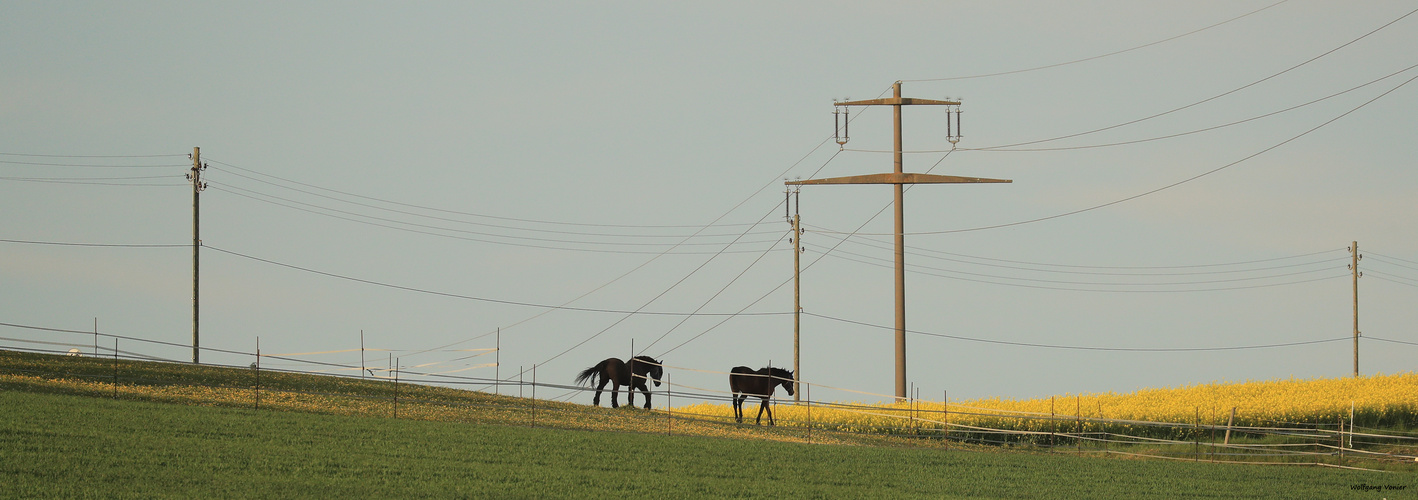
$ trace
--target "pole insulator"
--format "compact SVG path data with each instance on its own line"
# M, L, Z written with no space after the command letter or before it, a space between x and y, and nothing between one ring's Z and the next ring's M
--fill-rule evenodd
M841 106L836 106L833 111L834 119L834 140L841 146L845 145L849 140L849 131L848 127L850 122L849 109Z

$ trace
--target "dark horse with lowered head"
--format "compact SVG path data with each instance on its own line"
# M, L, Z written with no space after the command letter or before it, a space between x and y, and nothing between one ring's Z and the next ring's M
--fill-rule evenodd
M656 387L660 386L663 372L662 363L648 356L636 356L627 362L614 358L609 358L592 367L583 370L576 378L576 383L580 384L589 380L592 385L597 385L596 378L600 378L593 401L594 405L599 406L601 392L608 383L614 384L611 393L611 407L618 407L617 395L621 385L627 386L628 405L634 407L635 388L641 390L645 396L645 409L651 409L651 393L646 383L647 379L652 379Z
M749 395L761 397L762 402L755 424L759 425L764 411L768 412L771 425L775 425L771 410L769 406L769 400L777 386L781 385L790 396L794 394L793 382L794 378L793 372L778 368L766 367L756 371L744 366L739 366L732 369L729 380L733 395L733 405L737 422L742 423L743 419L742 405Z

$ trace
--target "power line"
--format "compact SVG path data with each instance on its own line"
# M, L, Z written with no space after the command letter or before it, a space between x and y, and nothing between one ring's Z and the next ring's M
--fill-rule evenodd
M636 310L637 312L653 303L700 271L711 262L719 256L717 254L708 258L704 262L658 294L647 301L638 308ZM600 336L632 316L630 313L610 325L567 349L543 361L539 364L544 365L574 350ZM769 217L776 212L777 208L776 205L774 208L763 215L758 221L761 222ZM720 216L721 218L728 215L729 213L738 208L738 205ZM752 196L739 203L739 207L753 197ZM748 267L751 268L753 264L757 263L759 259L755 259ZM709 300L699 307L701 309L708 304ZM729 317L737 316L739 314L731 314ZM832 158L836 157L835 153ZM714 297L718 296L717 292ZM763 257L760 254L760 259ZM827 161L830 162L831 158ZM733 280L736 281L737 277ZM710 301L712 301L712 296Z
M772 246L760 253L758 257L746 267L737 275L701 304L695 311L702 309L719 296L742 277L766 256L768 255L771 250L784 240L783 239L788 236L785 232ZM642 354L688 321L690 317L686 316L678 323L643 348L638 354Z
M657 255L664 252L615 249L574 248L546 245L500 241L439 233L380 223L316 211L244 194L224 188L219 184L211 187L211 189L283 207L347 221L413 233L460 240L527 248L619 254L644 254ZM672 253L677 254L748 253L757 252L753 250L714 252L677 251Z
M624 314L632 314L674 316L690 315L707 316L741 315L748 316L766 316L791 314L787 312L737 313L689 313L650 311L631 311L608 309L570 307L497 299L450 293L393 284L332 273L256 257L204 244L203 248L247 259L287 268L339 279L394 289L447 297L510 305L570 311Z
M96 243L79 243L27 240L0 239L0 242L11 243L40 245L59 246L90 247L115 247L138 248L190 248L191 245L183 244L118 244Z
M0 160L0 163L16 165L39 166L83 167L88 168L170 168L187 166L182 164L141 165L107 165L85 164L56 163L36 162L25 162L6 160Z
M78 178L33 178L11 177L0 177L0 180L18 182L29 182L53 184L88 185L120 186L143 187L162 187L185 186L185 183L143 183L121 182L109 182L105 181L100 178L84 179ZM132 179L153 178L170 178L174 176L153 176L149 177L135 177Z
M351 201L308 191L284 186L223 169L217 169L226 173L277 187L348 204L405 215L430 219L447 222L521 231L588 236L620 237L629 238L680 238L684 235L657 235L614 233L597 233L529 228L485 223L421 214L413 212L388 208L370 204ZM371 216L367 216L328 207L291 200L253 190L227 185L235 189L239 189L243 191L293 203L344 213L383 220L391 220ZM735 236L732 234L710 234L697 236L704 237L720 237ZM749 234L769 234L763 232ZM736 224L731 226L742 226L742 224Z
M1387 260L1386 259L1402 260L1389 257L1387 257L1369 252L1368 253L1374 260L1389 265L1391 265L1410 270L1418 271L1418 267L1414 267Z
M924 269L977 277L1056 284L1076 285L1113 286L1174 286L1208 284L1262 280L1316 273L1332 270L1328 268L1316 269L1258 276L1198 281L1172 282L1095 282L1073 281L1027 278L995 275L917 265L910 266L917 270ZM867 256L838 249L838 253L879 261L888 260L882 258ZM883 264L858 261L854 262L881 267L887 267ZM1124 275L1132 277L1155 276L1163 276L1172 277L1169 275ZM948 278L953 276L935 275Z
M1308 257L1330 253L1345 251L1344 249L1333 249L1291 256L1222 263L1181 265L1165 266L1115 266L1077 265L1033 262L993 258L961 254L921 248L920 250L925 252L990 261L1029 265L1069 268L1096 269L1113 269L1134 270L1187 269L1234 266L1271 262Z
M661 358L693 341L702 337L726 323L729 318L726 318L718 323L709 328L661 354ZM792 278L787 278L772 289L740 310L746 310L766 298L792 281ZM824 258L826 253L830 253L843 243L841 240L821 256L809 263L798 272L806 271L810 269ZM874 215L857 228L859 230L864 227L891 206L887 204ZM811 177L815 177L836 155L835 153L829 160L817 169ZM930 168L932 170L951 154L948 152ZM878 96L883 95L891 89L887 89ZM794 248L798 247L795 243Z
M1342 118L1388 95L1418 78L1416 76L1349 110L1316 126L1257 152L1221 166L1164 186L1120 199L1089 207L1048 216L1014 222L962 229L905 233L909 235L923 235L948 234L1005 228L1052 220L1108 207L1157 193L1204 177L1226 169L1266 153L1301 138ZM891 235L895 233L859 233L880 236Z
M1365 335L1360 338L1368 340L1375 340L1385 342L1401 344L1412 345L1418 346L1418 343L1412 342L1387 339L1366 335Z
M1263 349L1298 346L1350 340L1350 337L1307 341L1241 346L1161 348L1076 346L1008 341L977 338L942 334L907 329L907 333L957 340L1026 347L1091 351L1144 352L1195 352ZM885 326L834 317L813 313L804 312L803 314L829 320L873 328L888 330L894 330L894 327Z
M716 223L721 219L739 208L750 200L755 197L765 189L775 183L778 177L785 175L793 169L797 167L801 162L805 160L809 157L829 141L831 140L831 136L825 136L818 144L811 148L809 152L804 155L791 165L784 171L778 176L775 176L775 178L762 186L747 197L743 200L727 211L708 225L700 226L666 226L669 227L693 227L697 228L701 231L706 228L711 227L716 227ZM400 205L431 210L439 211L449 213L455 213L464 215L481 216L483 215L458 212L456 212L420 206L388 201L386 200L381 200L360 195L354 195L354 194L331 190L324 188L294 181L284 179L280 179L290 182L301 185L305 186L337 193L344 194L361 198L368 199L390 203ZM652 261L667 253L675 247L671 247L673 248L657 254L644 264L619 277L611 281L613 282L622 278L626 275L637 270ZM567 223L562 223L546 221L538 221L527 219L516 219L500 217L486 216L486 217L505 220L516 220L526 222L535 222L553 224L569 224ZM270 177L279 179L279 178L265 174L261 174L258 172L253 171L227 163L213 160L216 163L220 164L261 175L266 175ZM815 172L820 171L835 158L840 151L836 153L819 167ZM591 224L587 224L587 226L619 227L638 227L636 226L610 225ZM591 292L587 292L587 294L583 294L582 296L567 302L568 304L595 291L605 287L610 284L608 283L596 288L596 289ZM526 319L521 322L529 321L553 309L548 309L542 313L527 319ZM598 336L611 328L609 327L591 338L595 338L595 336ZM565 353L570 351L570 348L568 350L552 358L553 359L560 356ZM732 253L722 250L714 255L716 256L720 253ZM587 342L592 339L588 339L580 344L576 345L578 346ZM478 337L483 337L488 334L483 334ZM746 307L740 310L740 312L747 309ZM452 236L442 235L448 237L454 237ZM755 304L759 301L755 301L754 304ZM679 285L677 282L675 286ZM362 220L357 222L363 222ZM407 228L402 230L408 230ZM403 229L401 228L395 228L398 229ZM688 277L686 275L686 280ZM618 320L617 324L620 322ZM615 325L613 323L612 327ZM573 349L576 347L574 345Z
M119 180L133 180L164 179L175 178L177 175L153 175L151 176L132 176L110 177L0 177L0 179L10 180L31 181L96 181Z
M727 316L718 323L702 332L661 354L662 358L669 353L697 339L724 324L734 316ZM597 333L573 347L562 352L543 362L543 364L561 356L599 336L618 324L626 318L621 318L623 319ZM806 155L805 155L792 165L788 170L783 172L785 174L793 168L794 168L803 161L815 151L832 139L830 136L825 138L820 142ZM723 215L720 216L721 218L745 203L760 192L761 192L776 181L776 179L761 187L747 198L731 209ZM756 300L740 309L740 312L744 311L761 301L788 282L785 281ZM814 171L812 175L815 175L823 169L834 160L841 152L840 150L835 152ZM769 216L772 212L770 212L759 219L759 223L760 223ZM672 289L689 276L688 275L683 279L670 287ZM759 261L757 259L747 267L750 268ZM700 269L696 267L695 271L691 271L690 276L699 270ZM660 297L658 296L651 300L651 303ZM661 295L668 292L669 288L666 291L661 293ZM645 304L648 306L650 301ZM658 339L654 342L657 342L661 339ZM785 199L783 203L787 203ZM738 280L737 276L734 280ZM679 328L677 324L675 328ZM763 257L760 254L760 259ZM717 292L714 297L717 297ZM743 271L746 272L747 268ZM660 337L663 338L664 334ZM774 211L776 211L776 205ZM766 250L764 254L766 256ZM707 265L707 260L705 264ZM707 300L705 304L707 305Z
M506 217L450 210L383 199L332 189L270 175L217 160L211 160L211 162L255 174L311 188L357 198L395 205L451 214L508 221L556 225L595 227L636 228L700 228L706 226L692 225L636 225L585 223L568 222ZM724 224L711 227L728 227L741 226L745 224ZM226 171L235 175L240 175L233 172Z
M1418 67L1418 65L1411 65L1401 70L1357 86L1300 104L1279 110L1219 125L1178 133L1128 141L1088 145L1045 148L960 148L964 151L1004 152L1034 152L1057 151L1091 149L1135 144L1168 139L1216 130L1269 117L1301 108L1361 89L1406 72Z
M622 242L609 242L578 240L571 240L499 234L444 227L410 222L363 214L305 203L269 195L260 194L269 198L355 217L359 217L372 220L421 228L482 236L555 243L563 243L587 245L634 246L666 246L672 243ZM706 242L691 243L682 242L679 246L716 246L724 243ZM302 210L309 212L354 221L348 218L335 216L316 211ZM251 191L216 182L216 185L243 191ZM694 235L693 238L708 237L723 237L731 235ZM747 232L742 235L753 234L771 234L767 232ZM747 243L763 243L771 240L744 242ZM228 190L222 190L234 194L243 195L234 191ZM586 234L584 233L571 233L559 232L563 234ZM289 208L300 208L277 204ZM378 224L382 227L392 227L387 225ZM657 237L675 237L673 236L653 236Z
M1059 140L1086 135L1134 124L1144 121L1163 116L1221 98L1267 81L1299 68L1344 48L1365 38L1415 13L1418 9L1415 9L1371 31L1352 40L1286 69L1232 90L1189 104L1163 112L1126 122L1092 130L1051 138L997 146L979 149L999 149Z
M1380 280L1407 286L1418 287L1418 283L1413 283L1407 282L1413 280L1410 278L1404 278L1397 276L1371 270L1366 272L1366 276L1375 278Z
M1042 152L1091 149L1135 144L1175 138L1220 129L1269 117L1311 105L1361 89L1406 72L1418 67L1418 65L1412 65L1384 76L1339 92L1286 108L1223 124L1183 132L1128 141L1087 145L1038 148L1012 148L1005 146L978 148L957 148L961 151L984 152ZM844 149L850 152L875 153L893 153L893 151L883 150ZM915 150L902 152L908 154L942 153L948 150Z
M979 283L1026 288L1067 291L1117 293L1171 293L1225 291L1284 286L1334 279L1349 276L1347 274L1279 283L1245 286L1202 288L1198 289L1162 290L1150 289L1134 290L1100 289L1037 285L999 282L980 279L952 276L920 271L915 271L916 274ZM831 255L836 258L873 266L885 266L876 263L859 261L846 257ZM1130 284L1134 286L1142 286L1145 284ZM1022 279L1020 278L1003 278L1007 279ZM1182 283L1170 284L1173 285L1181 285ZM1319 270L1306 272L1318 272Z
M185 153L175 154L132 155L65 155L43 154L13 153L14 152L0 152L0 156L38 157L55 158L152 158L175 157L180 157L189 156Z
M1023 69L975 75L928 79L902 80L906 82L923 82L946 81L982 78L999 76L1029 72L1069 65L1090 61L1137 50L1171 41L1214 28L1249 16L1282 4L1288 0L1282 0L1273 4L1211 25L1178 35L1134 47L1094 56L1058 63Z
M1400 258L1379 254L1369 251L1367 254L1395 260L1412 264L1418 265L1418 261L1412 261Z
M931 259L986 267L1046 273L1103 276L1149 277L1154 276L1190 276L1232 274L1284 269L1334 262L1347 259L1347 257L1332 258L1299 263L1254 268L1199 271L1149 272L1156 270L1172 270L1194 268L1232 267L1238 265L1271 262L1334 252L1334 250L1303 255L1234 263L1179 266L1083 266L1014 261L956 254L921 248L917 251L907 251L910 255ZM997 262L1005 262L1038 266L1062 267L1070 269L1039 269L1015 265L999 264L946 257L931 254L953 255L973 259ZM851 242L871 249L884 250L891 250L887 247L851 239ZM1072 270L1077 268L1094 269L1106 269L1116 271L1137 271L1133 272L1091 271ZM922 268L944 270L927 266L918 266ZM830 235L826 236L835 239L847 239ZM877 259L863 254L858 256ZM881 243L874 240L867 240L876 243Z

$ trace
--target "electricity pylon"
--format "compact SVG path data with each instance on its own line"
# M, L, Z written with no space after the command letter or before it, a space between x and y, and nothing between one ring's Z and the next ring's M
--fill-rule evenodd
M908 184L1004 183L1009 183L1013 180L936 175L903 172L902 121L902 107L910 105L935 105L958 106L961 102L910 98L902 98L901 93L901 81L893 83L893 97L879 99L839 102L837 106L891 106L893 113L893 147L894 165L892 173L872 174L832 178L786 181L786 185L889 184L893 185L894 193L895 312L895 396L899 401L907 398L905 332L905 279L904 244L903 185ZM959 136L950 136L952 144ZM839 144L845 143L845 138L839 138Z

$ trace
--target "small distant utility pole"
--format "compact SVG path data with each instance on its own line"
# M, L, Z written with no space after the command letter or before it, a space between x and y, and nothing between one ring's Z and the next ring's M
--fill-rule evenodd
M192 325L192 364L199 364L199 249L200 245L199 226L199 194L207 185L201 180L201 173L207 166L200 161L200 147L194 147L191 156L193 163L191 170L187 177L192 182L193 190L193 242L192 246L193 280L192 298L193 302Z
M1351 260L1350 268L1352 272L1353 294L1353 376L1357 378L1360 374L1359 369L1359 338L1360 337L1359 320L1358 280L1363 275L1359 270L1359 260L1363 259L1359 251L1357 241L1354 241L1349 249L1351 253Z

